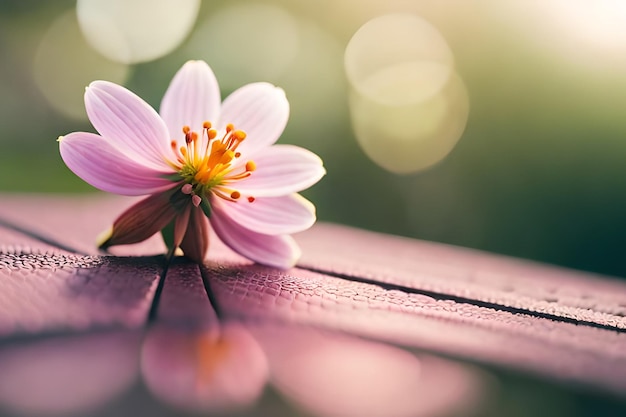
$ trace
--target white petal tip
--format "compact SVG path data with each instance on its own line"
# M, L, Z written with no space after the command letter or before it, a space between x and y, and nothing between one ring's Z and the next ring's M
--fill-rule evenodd
M102 80L95 80L91 82L90 83L85 89L87 91L90 89L94 88L94 89L108 84L109 85L113 84L117 86L117 84L108 81Z
M197 66L208 67L208 65L205 61L201 60L189 60L182 66L184 67L193 66Z
M296 246L293 256L290 260L284 267L284 269L294 268L301 257L302 253L300 248Z
M101 247L111 238L113 231L113 227L109 227L109 228L100 233L97 237L96 240L97 247Z
M56 141L60 143L64 138L64 136L59 136Z

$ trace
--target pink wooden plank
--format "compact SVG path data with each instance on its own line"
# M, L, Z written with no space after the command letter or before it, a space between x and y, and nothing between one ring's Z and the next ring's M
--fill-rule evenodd
M159 302L156 318L158 323L176 326L183 326L191 328L217 328L219 324L217 315L207 295L200 273L199 266L186 260L176 259L168 269Z
M212 310L196 265L178 259L168 270L155 324L148 328L142 349L142 377L154 396L178 409L200 412L233 412L253 408L267 385L271 386L295 408L288 416L299 410L311 410L313 415L371 416L388 415L404 416L453 414L454 410L475 410L488 394L488 387L482 374L471 367L421 354L415 355L399 348L332 331L320 331L298 323L294 326L269 322L263 314L256 316L252 310L245 326L236 318L230 321L227 316L218 321ZM438 388L443 384L450 388L444 390Z
M310 231L296 236L304 251L302 266L329 273L318 273L299 268L283 272L251 265L213 240L212 255L213 261L203 271L226 318L248 321L271 320L320 326L460 357L526 370L566 381L581 382L626 394L626 333L607 328L624 329L624 284L615 280L444 245L399 238L332 225L319 224ZM87 197L3 196L0 202L0 218L5 224L17 224L19 230L32 230L31 239L15 231L0 234L0 244L4 244L0 274L0 317L5 334L17 330L39 331L66 325L75 328L114 323L138 326L146 316L159 271L156 259L77 257L59 250L50 269L42 267L51 257L27 251L50 250L50 245L38 243L37 235L49 242L61 237L63 245L88 254L95 254L93 240L131 200ZM163 289L159 319L181 322L211 315L196 267L184 263L175 264ZM156 239L144 244L116 249L118 254L146 254L163 253L163 243ZM389 287L343 279L332 274L386 283ZM586 325L576 325L566 320L580 320ZM130 282L139 288L127 292Z
M426 292L473 300L612 327L626 329L626 282L587 273L564 269L458 247L385 235L341 226L320 223L310 230L296 236L304 251L301 266L331 273L372 280ZM117 214L133 203L136 199L103 196L99 194L95 196L54 197L46 196L3 196L0 205L0 220L8 221L52 239L62 235L66 244L84 253L95 254L95 237L109 226ZM113 248L112 253L118 255L153 255L166 251L159 236L141 244ZM213 260L250 264L246 260L233 253L213 237L210 256ZM40 207L48 207L42 216Z
M48 243L12 229L9 229L0 225L0 253L14 253L23 251L28 252L34 252L42 254L58 255L62 254L66 255L75 254L71 251L65 250L56 245Z
M437 300L424 295L384 289L377 285L349 281L305 270L297 269L283 273L257 266L225 268L217 267L205 269L204 273L209 276L221 309L229 316L242 320L279 320L284 322L323 326L377 339L524 370L561 380L588 383L626 394L626 334L587 326L583 326L447 300Z
M392 236L330 224L320 225L298 236L304 254L300 265L322 271L381 282L423 291L485 302L508 307L619 328L626 329L626 282L593 274L549 266L521 260L453 246Z
M110 196L102 194L67 196L51 195L0 195L0 224L5 226L12 225L23 232L31 231L35 235L49 241L56 241L77 252L94 255L99 253L96 246L97 237L111 226L116 217L126 208L130 206L139 199ZM161 254L165 252L165 247L160 239L156 238L137 245L130 245L115 249L112 254L134 256Z
M58 252L42 252L25 247L0 246L0 336L21 332L34 333L72 329L76 330L102 326L114 326L137 327L143 324L147 316L160 268L153 261L93 256L83 256Z

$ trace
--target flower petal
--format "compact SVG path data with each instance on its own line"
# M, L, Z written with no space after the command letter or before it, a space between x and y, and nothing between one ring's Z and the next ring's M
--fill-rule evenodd
M209 233L210 227L208 219L200 208L192 207L188 227L180 247L185 255L186 256L198 264L202 264L206 258L209 247Z
M174 156L171 147L169 134L165 123L154 109L135 94L123 87L107 81L95 81L90 84L85 93L85 106L90 121L98 132L122 152L126 153L129 157L154 168L168 168L167 159L173 160Z
M132 206L120 215L114 222L110 235L104 238L102 243L98 244L102 248L107 248L111 246L117 245L137 243L147 239L162 229L170 223L178 213L176 209L169 203L171 192L165 192L152 195L144 199Z
M219 238L234 251L251 260L264 265L283 269L287 269L294 266L301 255L301 251L291 236L285 235L269 235L257 233L245 228L234 221L226 215L218 204L214 209L210 222Z
M289 115L289 104L283 90L268 83L253 83L244 86L235 91L224 100L221 111L219 127L223 128L229 123L234 124L235 128L245 131L247 135L246 139L237 149L243 154L251 155L258 150L271 145L275 143L282 133L287 123Z
M135 161L131 159L110 144L107 140L96 134L81 132L75 132L59 138L61 156L67 166L77 175L91 185L104 191L125 195L145 195L165 190L174 186L173 182L162 177L173 174L173 170L158 170Z
M274 145L257 153L254 158L256 169L249 177L236 182L233 186L243 195L251 195L255 197L271 197L294 193L306 189L320 180L326 172L321 159L313 153L303 148L291 145ZM242 161L246 160L242 157Z
M201 132L204 121L218 122L221 100L219 86L213 71L204 61L188 61L176 74L172 80L161 102L160 113L169 130L170 138L183 138L182 127L186 125L196 132Z
M305 230L312 226L316 219L315 206L303 197L297 194L291 194L286 196L276 197L266 197L258 198L251 202L241 199L236 202L225 201L217 197L212 198L211 205L214 207L219 206L219 211L246 229L259 233L270 235L292 234Z

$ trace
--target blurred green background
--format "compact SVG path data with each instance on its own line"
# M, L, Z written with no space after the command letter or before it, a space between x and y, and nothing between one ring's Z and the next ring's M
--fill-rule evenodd
M100 38L114 55L115 31L99 21L89 21L91 2L84 0L83 33L77 22L75 1L2 0L0 6L0 192L98 193L67 170L58 154L57 136L78 130L92 130L82 108L83 88L93 79L108 79L125 85L157 108L172 75L188 59L205 59L213 68L222 87L222 97L247 82L268 81L285 88L293 112L281 142L301 145L321 155L328 170L326 178L304 194L317 204L319 219L390 233L459 245L626 277L624 250L626 246L626 116L626 8L620 0L587 1L547 0L412 1L328 0L203 1L196 12L197 1L180 2L163 16L152 16L155 7L126 11L133 30L152 34L152 41L134 44L114 59L105 58L93 46ZM376 128L367 132L377 135L375 152L384 160L385 169L366 156L356 134L354 98L359 83L345 74L344 55L351 38L364 23L390 12L418 17L447 44L451 59L444 64L454 69L467 94L469 116L441 120L444 126L455 123L466 129L450 142L449 154L435 165L402 174L392 172L395 158L411 161L412 152L427 154L440 138L436 132L404 145ZM397 118L395 111L406 111L387 88L388 101L378 117L376 109L363 116L369 123L402 127L418 120ZM385 38L387 31L381 30L381 41L355 45L367 59L387 52L398 40ZM407 45L425 44L424 60L431 59L428 40L406 34Z

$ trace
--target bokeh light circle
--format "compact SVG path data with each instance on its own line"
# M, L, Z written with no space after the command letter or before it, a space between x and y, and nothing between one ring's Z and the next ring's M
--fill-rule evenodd
M164 56L180 45L193 28L200 6L200 0L78 0L76 8L81 29L89 44L101 54L112 60L128 64L149 61Z
M453 55L444 38L432 25L417 16L402 14L392 14L375 18L363 25L354 35L347 46L344 57L345 70L351 86L349 108L353 130L360 146L371 160L386 170L399 174L416 172L433 166L451 152L464 131L469 112L469 100L464 84L455 71Z
M364 24L353 36L347 45L344 57L344 62L347 76L350 83L356 88L367 94L367 80L379 71L405 63L426 61L439 63L449 67L453 67L454 61L452 53L446 41L436 28L423 19L411 14L389 14L372 19Z
M372 97L353 88L350 97L350 111L352 124L358 143L369 158L384 169L399 174L405 174L419 171L433 166L449 154L460 138L466 124L469 112L469 102L467 92L461 79L447 66L431 62L403 64L385 69L383 73L372 77L370 82L366 83L368 92L375 92L379 95ZM446 81L435 94L424 94L424 91L433 92L422 85L439 84L442 80ZM407 95L418 99L406 100Z

